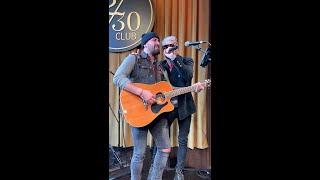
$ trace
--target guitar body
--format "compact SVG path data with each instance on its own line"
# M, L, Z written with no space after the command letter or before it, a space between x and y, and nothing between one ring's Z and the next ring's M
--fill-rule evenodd
M134 83L134 85L143 89L151 91L152 93L156 95L156 99L157 103L151 105L147 104L145 105L143 101L140 97L125 90L122 90L120 94L120 102L124 118L131 126L136 127L141 127L145 126L149 124L158 116L162 113L167 112L174 110L174 107L169 98L164 98L163 93L167 92L172 91L172 87L169 83L164 81L159 82L154 84L150 84Z

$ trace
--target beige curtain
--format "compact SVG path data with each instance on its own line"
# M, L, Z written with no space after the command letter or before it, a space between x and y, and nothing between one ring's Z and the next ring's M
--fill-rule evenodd
M193 58L194 62L194 74L193 83L206 80L208 74L207 69L199 66L203 53L199 52L194 48L184 46L185 41L209 40L210 12L210 7L209 0L152 0L153 6L155 13L155 21L153 31L157 33L161 40L168 35L173 35L177 37L179 42L179 51L181 55ZM194 99L196 103L197 112L193 114L189 136L188 147L192 149L195 148L203 149L208 147L207 137L207 114L210 109L208 106L208 91L205 90L199 93L193 94ZM109 141L111 145L118 146L119 127L116 118L118 118L119 97L119 93L112 80L113 76L110 72L109 75L109 120ZM120 122L120 147L129 147L133 145L130 127L121 117ZM109 70L114 73L125 57L130 53L137 51L134 48L131 52L113 53L109 52ZM178 134L178 127L176 120L171 127L171 146L178 146L177 136ZM152 139L149 132L148 139L148 145L151 145ZM162 54L158 56L158 60L163 58ZM204 50L207 45L203 45ZM113 111L117 117L114 117Z

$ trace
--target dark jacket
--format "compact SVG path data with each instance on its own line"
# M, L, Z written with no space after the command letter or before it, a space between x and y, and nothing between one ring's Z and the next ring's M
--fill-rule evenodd
M190 86L192 81L193 75L193 60L190 58L184 57L177 55L177 57L173 60L174 64L174 66L171 72L170 73L169 67L166 61L167 60L162 60L160 63L162 69L167 71L167 72L171 85L175 87L183 87ZM196 112L196 109L194 101L191 92L184 94L178 96L178 108L179 120L182 120Z

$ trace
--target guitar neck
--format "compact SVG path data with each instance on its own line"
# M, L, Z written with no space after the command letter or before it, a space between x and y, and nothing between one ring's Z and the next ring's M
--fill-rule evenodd
M183 94L197 90L196 89L196 87L192 86L187 86L189 87L185 87L181 88L171 91L164 93L165 97L169 98L177 96Z
M191 92L196 90L196 86L187 86L189 87L184 87L180 88L164 93L164 94L166 98L170 98L183 94ZM210 79L206 79L208 80L204 80L206 81L201 83L201 84L206 87L209 87L211 82L211 80Z

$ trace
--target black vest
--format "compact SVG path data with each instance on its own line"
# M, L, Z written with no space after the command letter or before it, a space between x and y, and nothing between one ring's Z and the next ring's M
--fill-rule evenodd
M134 55L136 56L134 69L133 70L130 75L130 81L134 83L154 84L155 83L160 81L163 80L164 77L158 66L159 63L157 61L153 62L152 62L149 60L147 58L145 53L141 53L141 55Z

